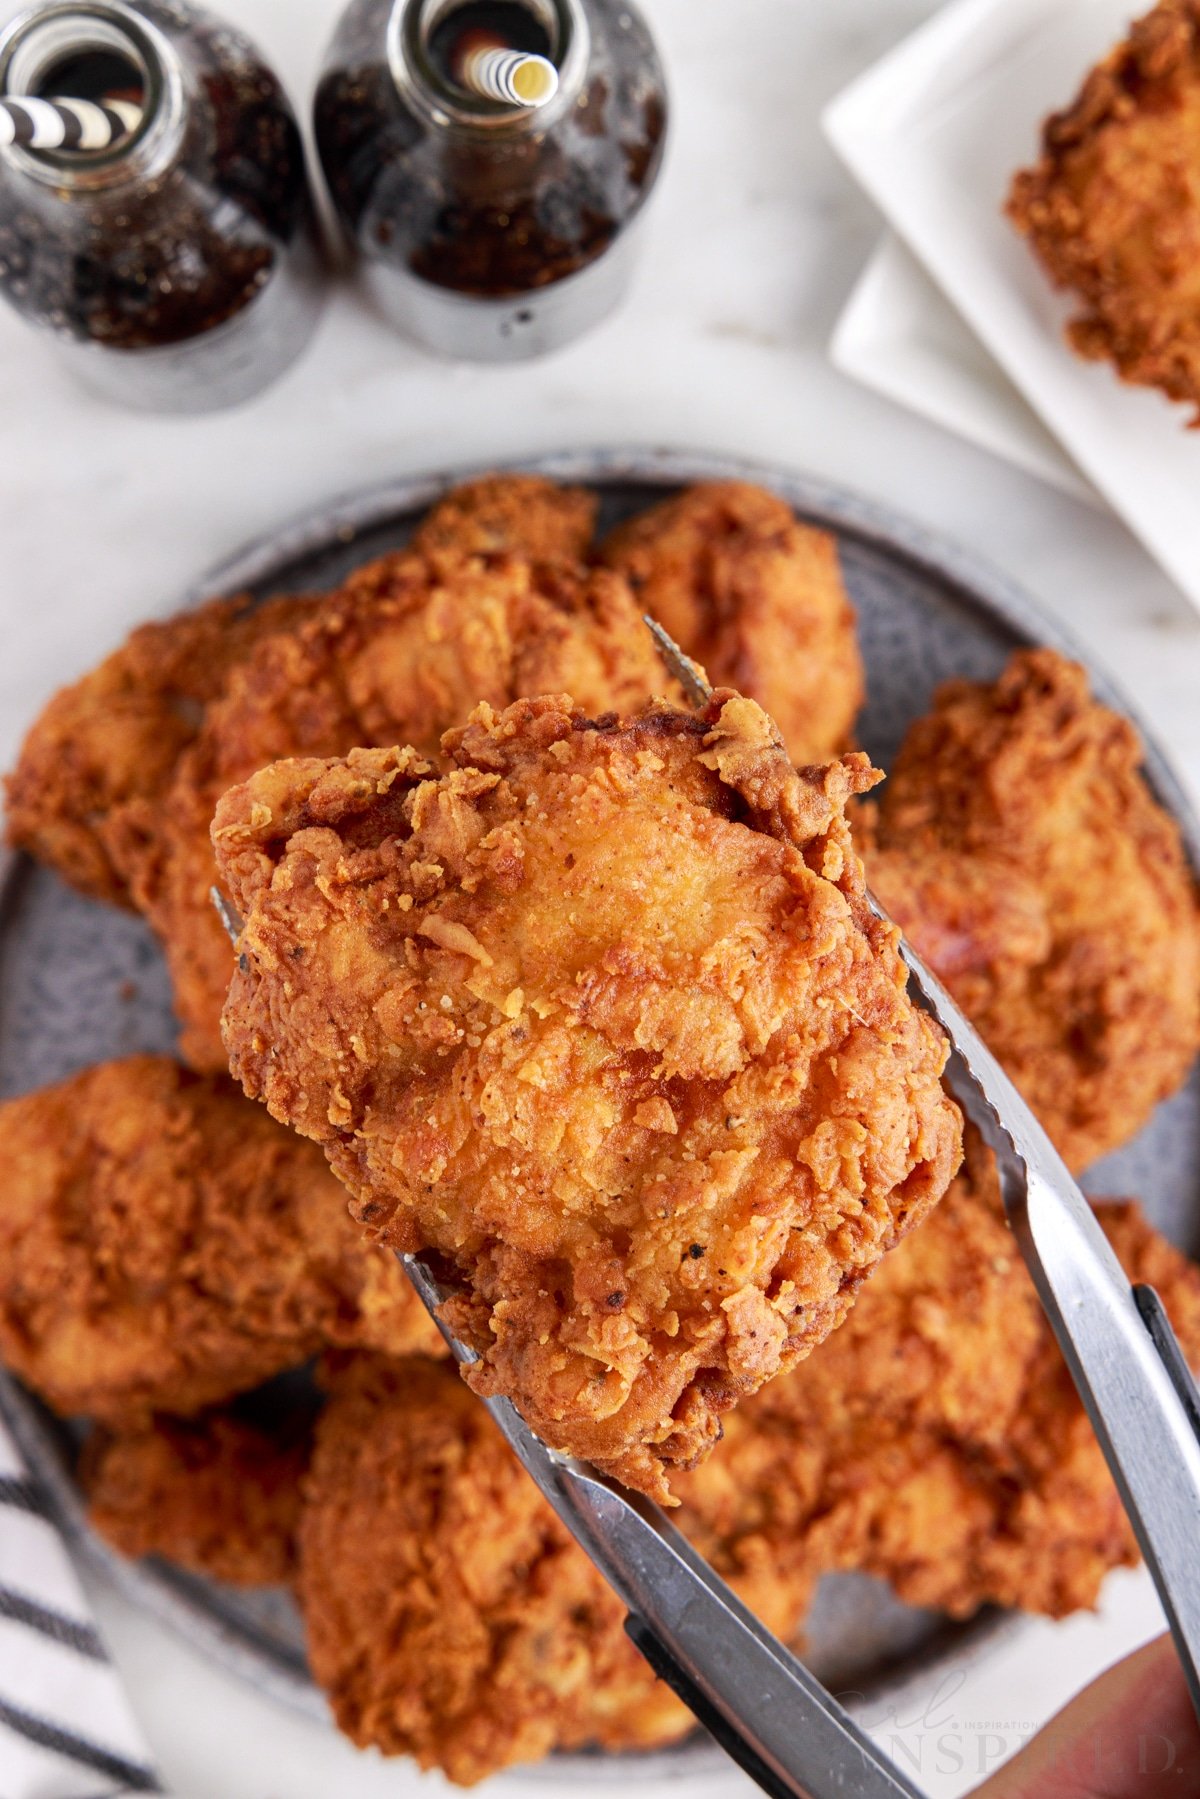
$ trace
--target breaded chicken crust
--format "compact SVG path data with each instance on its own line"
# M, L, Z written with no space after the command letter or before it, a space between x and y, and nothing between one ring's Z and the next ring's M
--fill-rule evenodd
M992 1159L972 1140L966 1169L934 1212L879 1268L840 1327L808 1360L745 1402L728 1422L725 1440L710 1461L678 1480L682 1524L720 1567L752 1565L785 1586L816 1571L864 1571L887 1579L904 1601L966 1617L987 1603L1059 1616L1094 1604L1106 1572L1136 1559L1134 1540L1105 1461L1003 1215ZM1104 1202L1097 1213L1128 1275L1158 1288L1189 1359L1200 1364L1200 1271L1156 1234L1132 1203Z
M312 1449L307 1431L277 1437L229 1411L213 1411L190 1421L161 1417L144 1428L116 1434L94 1429L85 1444L78 1473L88 1504L88 1522L118 1552L132 1559L155 1555L195 1573L238 1587L286 1585L293 1579L301 1505L301 1482Z
M852 1566L886 1577L903 1600L965 1617L985 1602L1058 1616L1095 1604L1105 1573L1138 1560L1134 1535L1065 1363L1046 1322L1039 1351L1028 1370L1016 1415L1003 1445L982 1445L969 1434L937 1437L927 1444L904 1438L875 1465L868 1461L864 1479L843 1503L843 1551ZM1129 1278L1156 1287L1192 1366L1200 1364L1200 1271L1161 1238L1132 1202L1101 1202L1097 1214Z
M0 1107L0 1157L6 1170L0 1202L0 1358L59 1413L87 1415L116 1424L147 1422L153 1411L188 1414L248 1389L332 1343L397 1352L440 1349L440 1340L394 1257L364 1242L321 1155L246 1102L230 1082L193 1077L167 1057L138 1056L98 1067Z
M228 672L260 636L297 622L308 603L284 597L257 608L246 596L215 601L172 618L140 627L104 663L52 698L27 735L16 767L5 782L7 841L52 867L65 881L91 897L127 907L133 903L123 857L113 841L131 804L160 805L180 756L197 733L206 703L219 691Z
M130 907L142 857L141 832L154 823L182 755L200 731L207 705L223 691L229 673L263 637L295 627L315 605L315 599L280 597L260 603L245 595L219 600L138 628L116 652L51 700L28 733L17 766L5 781L8 838L88 896ZM414 536L414 549L437 567L473 556L515 552L539 562L583 562L589 549L597 501L592 494L532 475L491 475L452 489L429 510ZM433 739L447 723L459 723L487 689L471 692L456 715L433 727ZM347 739L330 746L329 753L354 747ZM292 750L275 746L265 761ZM293 746L299 754L310 748L302 738Z
M650 1747L687 1734L691 1715L656 1678L623 1631L624 1608L528 1478L484 1409L448 1368L414 1358L403 1362L357 1357L337 1379L318 1425L300 1525L298 1594L307 1627L310 1663L341 1729L356 1743L440 1767L459 1784L471 1784L502 1768L587 1743L616 1747Z
M945 1039L909 999L894 932L870 913L842 808L875 777L863 756L796 773L768 717L751 701L720 691L702 717L665 706L594 723L560 697L480 709L465 730L447 735L437 771L413 751L356 752L344 761L278 763L223 798L213 827L222 884L246 921L225 1017L230 1063L249 1094L322 1146L379 1241L448 1257L468 1294L454 1320L483 1358L469 1377L481 1393L506 1392L545 1439L665 1499L668 1473L710 1449L723 1411L804 1354L833 1327L880 1256L941 1197L960 1156L959 1114L940 1089Z
M1134 1540L1100 1451L1001 1213L991 1159L975 1144L968 1172L866 1286L844 1323L807 1361L738 1407L715 1454L679 1481L683 1530L778 1636L794 1636L821 1573L853 1570L886 1578L907 1601L966 1617L987 1602L1059 1616L1094 1603L1106 1572L1135 1560ZM339 1725L359 1744L412 1755L467 1785L511 1763L591 1742L613 1749L643 1748L684 1735L692 1720L629 1654L618 1605L527 1478L494 1426L444 1367L358 1358L336 1381L305 1492L299 1582L315 1676L329 1694ZM1131 1204L1105 1203L1099 1215L1129 1275L1158 1287L1190 1357L1200 1359L1200 1272L1166 1244ZM960 1307L946 1278L961 1271L971 1283Z
M1152 796L1140 772L1141 747L1133 725L1090 698L1085 670L1049 650L1019 652L995 683L952 682L940 690L931 712L911 728L883 791L868 860L869 878L884 904L976 1025L1074 1169L1082 1168L1135 1135L1157 1104L1185 1080L1200 1045L1200 921L1195 884L1176 823Z
M544 477L520 473L491 474L456 486L431 508L412 536L411 549L429 558L490 556L513 551L536 563L583 564L590 550L598 504L596 495L589 490L562 486Z
M1068 339L1080 356L1112 362L1124 381L1157 389L1197 409L1191 425L1200 424L1200 55L1200 0L1161 0L1087 77L1074 103L1045 122L1039 163L1015 176L1006 208L1056 287L1068 290L1083 303L1069 327Z
M864 677L853 612L841 576L836 542L831 535L799 522L786 502L764 489L736 481L697 485L618 526L601 546L601 557L630 581L642 606L704 667L715 682L733 687L758 701L777 723L796 762L821 762L847 748L864 695Z
M139 840L126 846L136 900L162 942L171 973L184 1058L203 1071L227 1067L219 1023L229 976L228 944L208 898L215 872L208 832L217 801L226 788L281 757L341 755L356 747L408 743L433 753L445 729L462 724L480 699L502 705L524 694L569 690L587 709L632 708L670 687L628 591L618 576L502 555L486 558L442 555L440 561L402 551L359 569L298 628L266 637L231 674L225 694L210 707L198 740L182 759L165 803L135 823ZM429 518L424 529L444 540L446 526L433 527L451 501Z

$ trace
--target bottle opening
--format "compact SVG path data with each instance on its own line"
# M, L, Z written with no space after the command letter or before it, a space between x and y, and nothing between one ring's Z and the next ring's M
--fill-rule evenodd
M126 121L124 132L115 127L110 139L97 145L86 134L81 142L67 141L51 147L28 146L23 152L32 162L62 172L115 165L135 146L154 136L166 86L163 49L144 22L127 7L98 0L78 5L67 3L40 7L15 19L0 39L0 93L13 100L72 101L113 111Z
M498 126L559 112L580 80L587 57L587 31L578 0L397 0L389 30L389 56L398 80L408 82L440 116L465 125Z
M488 48L505 49L553 60L554 37L545 20L519 0L466 0L441 16L429 31L427 52L430 62L445 82L463 87L463 65L473 51Z

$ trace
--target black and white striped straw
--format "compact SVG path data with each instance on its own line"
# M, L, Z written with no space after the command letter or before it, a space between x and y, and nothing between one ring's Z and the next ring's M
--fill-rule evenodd
M7 1429L0 1421L0 1792L4 1799L112 1799L164 1790L92 1616L45 1494L24 1463Z
M0 146L16 145L33 150L59 150L93 152L108 149L135 131L142 120L141 108L130 102L110 99L102 103L66 97L44 98L23 96L0 96Z
M478 96L526 108L541 107L554 97L559 85L558 71L553 62L543 56L506 48L482 47L470 51L463 57L460 78L464 87Z

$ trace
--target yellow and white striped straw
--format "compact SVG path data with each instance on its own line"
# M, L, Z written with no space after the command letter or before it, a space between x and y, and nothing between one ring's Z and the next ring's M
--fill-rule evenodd
M558 70L552 62L540 55L503 48L482 47L468 52L462 61L460 77L464 88L480 97L527 108L540 107L553 98L559 86Z

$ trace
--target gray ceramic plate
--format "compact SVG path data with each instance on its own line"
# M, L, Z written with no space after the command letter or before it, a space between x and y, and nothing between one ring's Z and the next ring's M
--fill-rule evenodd
M926 708L935 684L952 675L992 678L1017 646L1050 643L1091 662L1017 590L967 552L872 504L779 469L672 452L628 451L559 456L531 465L559 478L596 485L603 498L603 526L697 479L741 477L764 482L787 497L801 515L835 533L859 621L869 680L869 701L860 727L863 746L886 767L908 723ZM0 897L0 1095L18 1094L108 1057L172 1047L174 1032L166 974L151 937L137 920L77 898L45 872L19 860L9 868ZM150 1563L130 1564L111 1556L88 1531L72 1476L73 1436L9 1380L2 1383L0 1401L27 1454L56 1497L63 1526L86 1561L102 1568L125 1593L250 1684L311 1715L326 1716L322 1699L307 1677L299 1619L285 1595L239 1594ZM846 1576L824 1583L809 1632L809 1661L829 1685L861 1695L874 1709L947 1663L974 1660L1017 1622L992 1612L963 1627L900 1606L873 1582ZM262 593L327 588L352 566L403 541L413 521L462 470L355 495L266 536L201 580L185 600L249 588ZM1138 1194L1165 1233L1187 1250L1200 1248L1200 1083L1195 1079L1157 1114L1136 1142L1097 1169L1088 1184L1095 1193ZM1195 864L1200 868L1200 828L1162 756L1151 744L1146 761L1151 784L1182 826ZM635 1758L638 1773L688 1774L716 1751L700 1743L666 1755ZM632 1758L573 1758L578 1773L630 1772ZM1125 712L1132 710L1113 682L1092 664L1095 691Z

